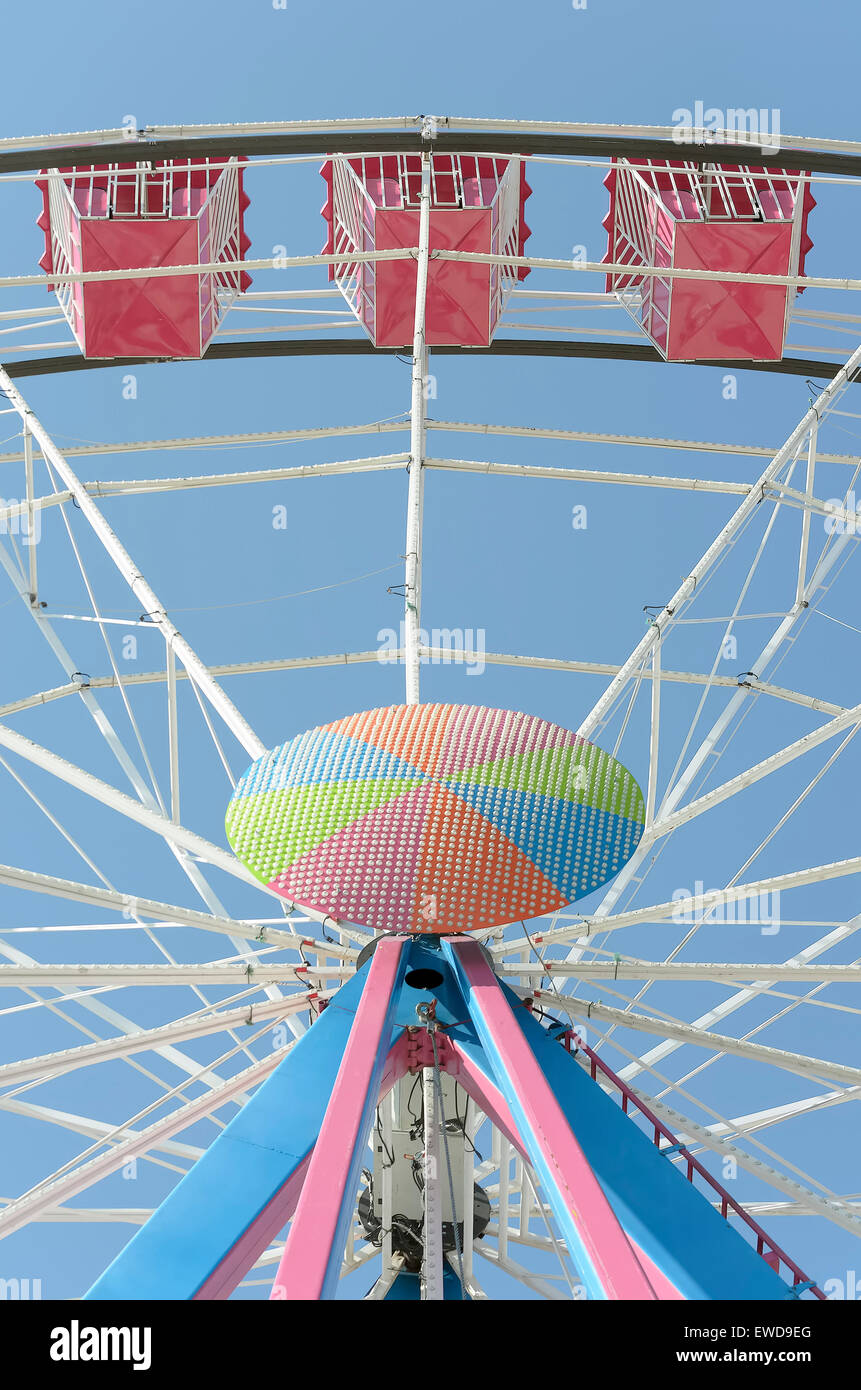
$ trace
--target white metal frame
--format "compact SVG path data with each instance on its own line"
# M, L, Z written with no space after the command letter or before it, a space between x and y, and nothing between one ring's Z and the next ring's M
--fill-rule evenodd
M206 665L173 622L96 500L115 496L118 517L137 495L408 467L404 671L407 702L420 699L420 661L429 656L464 661L472 654L426 647L421 640L422 494L428 470L476 472L546 481L671 489L738 501L736 510L628 657L604 664L575 655L482 654L487 662L610 681L580 728L590 738L608 732L626 703L649 691L649 826L642 847L588 919L567 911L525 938L520 928L487 934L499 972L560 1017L580 1021L623 1056L622 1078L640 1082L652 1110L703 1152L733 1159L773 1187L780 1200L750 1208L816 1216L856 1235L861 1227L857 1194L839 1194L766 1145L765 1138L790 1120L861 1099L861 1071L851 1063L761 1041L759 1033L785 1012L833 1008L859 1013L823 992L861 979L861 963L820 960L852 939L861 921L811 922L805 891L860 871L857 857L766 876L739 874L728 886L680 900L632 905L633 894L647 892L649 866L659 849L691 822L799 759L816 786L861 724L861 708L832 700L827 672L811 673L807 692L781 686L773 679L787 642L801 631L854 548L852 535L837 536L818 556L811 549L811 520L828 512L816 489L821 465L841 465L851 485L858 458L824 450L823 430L861 364L859 348L779 449L483 422L427 420L424 297L428 265L429 160L425 162L418 247L402 253L355 253L355 266L400 254L417 256L419 268L409 414L401 420L305 430L59 448L7 374L0 374L8 415L21 421L22 444L0 458L24 473L21 501L0 507L7 529L45 507L66 514L72 502L138 600L157 639L153 670L83 677L56 630L60 621L110 623L94 599L92 614L48 615L38 607L38 575L32 546L22 566L12 537L0 536L0 559L18 596L63 669L66 683L19 696L0 709L1 776L12 775L82 858L93 884L0 866L0 884L111 912L99 929L142 931L160 956L141 965L45 965L22 948L28 936L0 930L0 984L14 981L17 992L0 1011L50 1009L83 1035L80 1043L0 1066L0 1111L81 1134L90 1148L0 1210L0 1236L35 1220L141 1221L147 1212L129 1207L96 1210L65 1205L134 1156L183 1171L200 1151L180 1136L205 1117L217 1128L289 1047L261 1055L235 1031L244 1023L261 1036L282 1021L295 1038L317 1014L373 934L305 911L278 918L271 894L254 920L238 920L224 909L206 875L212 867L248 881L233 857L182 823L181 776L185 723L177 688L192 683L218 755L230 766L208 713L254 757L264 746L219 682L235 675L374 661L375 651ZM674 664L673 644L690 612L699 613L708 579L763 508L798 517L799 540L788 600L746 681ZM576 1275L532 1175L495 1132L487 1160L471 1154L463 1182L482 1182L495 1207L492 1224L483 1240L466 1231L463 1274L472 1297L486 1296L475 1272L475 1253L534 1295L554 1300L578 1297ZM200 909L131 896L109 881L90 855L84 820L73 836L26 780L33 765L153 832L173 853L201 901ZM81 481L69 461L76 457L361 436L410 430L409 450L328 463L142 480ZM427 437L434 431L549 441L570 449L608 445L712 454L752 462L750 481L621 472L608 468L521 464L427 456ZM763 961L754 941L744 961L680 960L662 948L676 911L691 915L690 938L719 911L780 891L811 936L783 962ZM153 1088L153 1104L121 1125L39 1104L31 1095L44 1082L109 1059L144 1070ZM83 703L130 788L123 790L7 724L15 715L63 700ZM813 727L777 752L766 742L741 772L700 791L700 778L750 709L761 714L773 699L796 705ZM725 1055L767 1068L774 1081L773 1103L734 1118L710 1110L692 1085L694 1077ZM659 777L663 699L671 686L719 698L718 712L688 755L669 783ZM120 736L108 710L130 709L134 689L144 683L163 688L169 786L160 791L142 741ZM195 1008L159 1028L143 1028L122 1011L123 987L175 989L195 982ZM714 984L722 1001L689 1021L682 992L674 1015L642 1001L654 981ZM607 296L571 295L515 288L508 309L521 311L546 294L538 309L587 314L610 307ZM381 1261L374 1299L383 1296L395 1263L390 1247L372 1248L357 1228L345 1251L345 1276ZM170 931L181 925L214 933L212 960L201 968L170 957ZM333 291L313 289L241 297L234 310L285 313L284 298L313 297L311 327L331 327L315 302ZM727 1032L732 1014L757 997L775 1006L754 1037ZM620 930L653 924L656 959L613 951ZM804 311L795 320L859 338L859 317ZM504 249L492 261L498 268L573 269L570 262L508 257ZM693 1045L698 1051L688 1074L670 1079L660 1069L665 1058ZM222 1056L204 1067L184 1048L196 1038L218 1038ZM483 1154L491 1125L469 1104L469 1135ZM547 1266L538 1275L511 1255L518 1244L543 1252ZM96 1015L112 1036L95 1041L68 1004ZM528 123L449 122L450 129L538 130ZM334 256L290 257L294 269L337 263L347 243L337 243ZM146 1052L155 1052L177 1075L172 1084L146 1068ZM806 284L855 291L861 282L807 276ZM809 1089L802 1101L779 1088L786 1071ZM32 327L44 311L12 311L13 329ZM57 475L56 491L39 497L35 471ZM227 985L232 995L213 1004L205 991ZM281 1255L275 1245L256 1264L263 1271ZM87 277L63 277L67 297ZM35 283L39 277L9 276L5 286ZM643 984L635 998L623 992L627 980ZM234 1075L232 1061L241 1052L247 1065ZM853 148L842 142L811 142L823 148Z

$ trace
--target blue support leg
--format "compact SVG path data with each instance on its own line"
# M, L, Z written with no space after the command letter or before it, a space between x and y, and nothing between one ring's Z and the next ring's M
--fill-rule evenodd
M370 967L367 963L336 995L325 1010L90 1289L87 1299L140 1300L189 1300L197 1298L225 1298L293 1214L310 1154L321 1129L329 1100L367 982Z

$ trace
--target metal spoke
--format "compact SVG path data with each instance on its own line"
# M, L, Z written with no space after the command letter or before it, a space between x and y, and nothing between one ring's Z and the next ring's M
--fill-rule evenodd
M194 613L209 613L225 645L218 655L228 659L240 614L213 619L217 610L305 597L379 576L403 563L402 582L391 589L404 599L402 637L386 661L404 667L406 704L420 703L422 664L458 665L453 681L481 661L499 687L564 685L582 737L595 741L637 770L644 791L645 831L634 854L582 915L575 910L476 933L503 979L534 1006L533 1018L557 1031L564 1017L595 1030L594 1050L576 1053L576 1062L617 1102L624 1096L633 1125L654 1124L655 1142L681 1173L697 1153L705 1156L695 1167L703 1184L718 1161L732 1157L758 1197L755 1180L771 1185L772 1200L714 1204L740 1223L745 1215L811 1215L855 1236L861 1234L861 1200L837 1166L819 1168L796 1131L831 1133L854 1120L855 1110L842 1108L861 1098L861 1067L817 1054L840 1051L859 1011L845 987L861 983L861 960L844 960L861 920L847 915L848 879L861 872L861 855L815 864L831 824L823 814L822 833L799 864L798 846L817 809L840 792L838 765L851 773L851 741L861 724L861 704L851 704L844 669L798 659L800 638L814 644L858 630L828 595L856 547L855 483L861 474L857 453L841 453L833 432L853 436L856 414L836 408L861 369L861 346L848 354L861 335L861 314L797 307L796 290L842 298L836 309L852 309L861 279L802 273L776 275L659 265L655 239L627 290L608 292L604 277L631 273L618 242L612 262L566 260L534 254L517 256L510 241L483 253L441 249L432 220L439 154L454 151L460 138L483 158L502 143L519 177L525 157L541 163L545 177L596 178L622 157L635 169L647 141L674 160L679 151L670 128L402 117L390 120L248 123L191 127L152 127L132 137L143 160L158 161L168 140L191 158L203 154L225 163L219 140L246 141L255 178L289 176L291 165L312 166L326 147L342 150L341 163L389 154L391 137L421 166L421 195L410 194L416 244L379 251L337 245L328 253L195 262L92 272L53 266L62 305L76 287L186 277L219 271L261 270L261 288L226 301L209 358L372 355L386 352L367 342L356 305L365 291L345 294L340 279L347 254L373 278L391 261L401 277L416 275L411 354L406 341L391 351L406 354L412 380L409 408L383 419L296 429L250 430L259 420L236 418L234 433L194 434L202 422L188 419L184 437L158 437L160 422L143 420L149 440L74 440L62 448L33 412L13 380L97 364L79 355L82 336L63 312L37 305L47 279L41 271L0 276L11 306L0 311L0 340L21 358L0 371L0 412L8 416L10 438L0 456L22 479L18 501L0 499L0 565L10 581L15 623L23 605L60 672L21 671L0 710L0 764L10 775L9 790L30 815L41 817L38 849L48 855L56 830L61 851L79 856L93 884L0 864L0 886L39 895L50 910L32 926L10 913L10 925L0 931L0 987L8 990L0 1016L8 1030L28 1029L26 1045L0 1066L0 1113L10 1125L52 1127L64 1161L77 1134L86 1147L43 1179L37 1162L28 1192L0 1199L0 1238L33 1222L85 1226L115 1222L132 1230L146 1222L160 1198L148 1189L142 1206L73 1205L89 1188L137 1157L166 1170L159 1182L183 1177L204 1151L181 1138L204 1120L219 1132L295 1044L271 1048L272 1030L283 1023L297 1039L315 1022L356 970L360 949L372 945L378 933L311 908L293 906L256 879L232 853L193 829L199 797L237 786L236 742L245 760L263 755L266 746L240 708L238 677L255 675L255 695L301 671L326 671L381 665L379 649L286 655L283 636L255 661L207 663L189 637ZM723 443L639 432L634 420L626 434L490 420L428 419L429 351L458 364L457 348L435 346L440 336L429 303L438 276L466 272L508 286L492 322L503 324L483 371L499 356L590 357L645 362L663 354L651 347L639 312L657 278L677 294L713 282L787 292L784 360L728 363L730 372L752 368L743 380L756 383L762 370L830 378L824 387L808 384L816 398L782 445ZM644 637L619 649L614 637L639 618L640 591L601 593L618 600L618 609L606 608L607 641L590 650L585 636L561 641L558 654L533 654L529 633L516 652L450 650L422 631L425 487L450 492L486 487L507 493L506 478L562 504L581 485L617 502L674 508L679 518L713 516L712 541L679 561L681 582L667 602L651 610ZM228 498L262 496L248 489L327 478L326 489L392 489L382 475L406 470L405 535L380 543L368 574L342 573L332 561L318 588L273 595L237 593L235 604L208 604L205 592L200 609L167 609L119 537L134 535L138 508L160 508L164 516L201 495L209 506L226 507ZM422 1299L441 1299L452 1269L470 1300L489 1296L476 1274L476 1256L483 1260L490 1292L506 1287L550 1301L577 1299L584 1291L570 1254L571 1244L517 1144L521 1142L513 1127L504 1134L469 1100L461 1129L444 1113L441 1075L423 1060L416 1074L424 1095L424 1201ZM399 1250L392 1170L383 1163L380 1176L382 1223L377 1237L363 1223L361 1205L339 1229L346 1248L333 1254L342 1279L362 1270L340 1293L362 1285L366 1301L385 1301L399 1276L418 1267ZM52 164L92 160L95 146L102 161L128 161L128 131L107 131L0 140L0 186L31 179L30 165L42 170L54 197L62 176ZM768 798L771 809L749 831L727 887L643 903L672 893L678 863L687 863L700 890L708 863L708 831L738 808L739 817ZM861 143L783 137L791 146L798 193L820 183L861 187ZM36 1088L54 1084L53 1100L93 1077L94 1112L99 1109L100 1065L114 1062L133 1068L137 1112L118 1124L113 1105L93 1116L36 1102ZM140 897L114 887L129 882L71 817L68 804L88 808L94 802L143 848L139 882L154 896ZM775 943L755 945L757 899L806 888L810 897L779 923L799 933L787 960L766 960ZM89 772L87 754L69 742L79 702L98 732L97 753L110 755L123 776ZM729 1058L714 1082L732 1069L754 1078L733 1115L712 1108L709 1068ZM285 1252L284 1240L271 1239L251 1262L239 1287L257 1293L266 1289ZM173 874L175 861L193 890L197 908L158 900L159 867ZM119 639L131 633L145 647L148 631L160 634L143 655L151 670L125 669L118 655ZM726 639L743 634L758 653L743 659L755 669L734 676L723 660ZM390 1152L392 1146L398 1082L379 1104L376 1126ZM780 800L796 761L821 747L804 790ZM85 480L74 470L89 459L116 458L112 478ZM649 232L636 205L625 206L626 236ZM41 771L56 797L24 780L17 759ZM42 513L49 514L50 545L38 551L31 538ZM713 162L703 138L686 153L695 171ZM725 1020L751 1002L743 1035L732 1037ZM247 894L250 887L276 901L268 917L241 917L265 901ZM209 866L229 875L224 903L208 881ZM463 1171L443 1167L442 1139L448 1166L450 1142L463 1149ZM756 146L768 182L780 172L779 161ZM136 931L135 938L101 935L97 951L80 933ZM723 922L748 929L724 950ZM780 1031L781 1022L803 1007L792 1022L806 1021L808 1030ZM202 745L210 782L194 786ZM32 285L32 307L12 307L14 296ZM256 467L251 451L266 448L275 467ZM660 1069L664 1059L685 1048L673 1076ZM51 1026L36 1051L32 1030L43 1018ZM491 576L481 582L504 604L506 590ZM84 676L71 653L79 647L82 659L101 667ZM509 1124L490 1093L483 1102L501 1125ZM193 450L209 451L199 472L184 456ZM273 289L275 269L288 271L287 289ZM635 933L626 951L613 949L627 927ZM453 1218L462 1209L463 1225L442 1222L449 1199ZM786 664L786 686L777 684L779 669L791 651L797 657ZM653 990L663 984L692 985L691 992ZM45 1146L44 1167L57 1165L56 1149ZM603 1060L616 1053L622 1058L617 1076ZM480 1214L485 1196L493 1206L489 1226ZM666 1137L670 1127L685 1150L679 1155ZM766 1146L776 1131L786 1157ZM466 540L482 555L478 528ZM746 134L731 133L730 144L752 143ZM833 854L845 853L846 840L835 836ZM194 931L203 947L189 948L187 933ZM333 453L353 452L352 459L329 458L327 440ZM128 822L151 832L145 837L129 831ZM483 1189L482 1203L473 1204L475 1183ZM805 626L817 610L827 622ZM220 939L209 951L203 931ZM102 921L81 922L87 908ZM797 251L801 224L796 218L793 245ZM675 1098L696 1120L667 1103ZM57 635L72 626L68 647ZM35 955L17 947L18 932ZM714 1203L715 1187L705 1188L704 1199ZM528 290L516 276L529 270ZM310 1055L305 1042L293 1061ZM58 739L68 715L65 747ZM59 592L62 603L41 606ZM79 803L63 786L88 798ZM64 330L75 337L54 343ZM670 1003L672 1014L652 1003ZM822 1038L809 1030L822 1023ZM161 594L172 593L168 576Z

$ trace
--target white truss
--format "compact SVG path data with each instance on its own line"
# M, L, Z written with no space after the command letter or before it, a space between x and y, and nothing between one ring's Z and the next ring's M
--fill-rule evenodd
M858 457L823 448L828 416L861 363L858 348L781 447L427 418L422 288L417 303L409 410L394 419L341 426L58 446L5 371L0 373L10 423L21 421L21 443L0 456L26 480L18 503L0 503L0 561L61 668L65 683L38 690L35 678L0 709L0 747L22 762L153 833L178 861L203 905L197 909L122 893L94 866L81 828L81 845L58 823L49 794L36 802L101 882L93 885L13 866L0 866L0 884L91 907L105 919L91 929L140 931L151 949L135 963L45 964L16 947L12 930L0 933L0 1016L45 1009L82 1035L79 1042L0 1065L0 1112L81 1136L87 1147L71 1163L0 1206L0 1235L38 1222L142 1222L148 1208L66 1205L136 1156L183 1172L202 1150L181 1135L202 1120L218 1125L283 1056L284 1046L258 1057L242 1028L268 1033L283 1021L299 1033L347 975L372 934L303 909L284 919L231 916L202 875L205 863L260 889L231 855L183 822L182 752L189 722L176 692L188 680L251 757L265 747L221 679L376 662L375 650L206 664L179 629L119 538L136 498L185 492L407 469L406 649L393 657L405 666L408 700L418 700L422 660L471 661L572 680L607 677L610 683L580 727L588 737L609 729L625 702L648 689L649 829L640 851L588 919L565 913L526 936L516 927L487 940L501 973L555 1014L607 1025L601 1049L619 1048L622 1079L640 1078L649 1107L685 1140L771 1184L780 1200L749 1204L751 1213L811 1215L859 1235L858 1197L839 1197L793 1165L791 1120L829 1110L848 1118L861 1091L861 1071L851 1061L818 1057L800 1028L793 1050L752 1039L793 1009L840 1008L830 987L858 982L861 963L818 960L850 939L860 923L794 921L817 932L781 963L750 946L743 961L712 958L714 936L695 958L644 959L650 949L618 956L603 948L603 933L655 925L654 943L690 916L687 942L722 909L771 893L806 893L859 872L857 857L756 877L746 868L725 888L645 905L650 864L691 821L707 815L796 762L817 779L830 771L823 745L852 733L861 722L861 705L838 703L827 671L805 673L805 692L775 683L777 661L853 548L848 534L815 551L813 520L828 516L847 527L855 513L827 505L821 472L838 466L852 484ZM613 487L701 495L705 505L737 508L630 655L598 663L578 651L558 656L448 651L421 641L422 490L433 473ZM144 625L166 641L164 668L120 674L114 663L84 680L55 626L118 621L100 612L47 615L37 607L44 566L32 545L20 562L6 536L44 510L63 518L74 504L148 617ZM673 652L689 610L700 613L704 588L762 507L797 519L798 541L784 609L746 680L688 668ZM494 1205L486 1237L474 1239L471 1202L465 1205L464 1280L472 1298L485 1298L474 1257L547 1300L576 1298L576 1275L531 1173L473 1109L469 1134L486 1159L469 1154L463 1196L481 1182ZM136 479L80 480L70 459L178 450L267 447L410 431L408 449L327 462ZM152 1103L122 1125L39 1103L28 1095L42 1084L103 1063L134 1066L151 1087ZM504 321L513 332L623 338L605 294L514 288ZM267 291L238 298L219 337L324 332L343 322L324 306L330 289ZM4 722L24 714L31 734L43 707L84 704L133 794L73 761ZM765 719L756 755L745 753L742 770L701 790L700 781L751 706L757 718L775 702L792 706L814 727L774 752ZM736 1118L715 1115L690 1088L692 1077L725 1055L758 1069L774 1088L766 1105ZM142 740L121 737L105 710L130 711L135 690L164 687L166 786L162 795ZM662 763L669 690L711 699L708 730L668 781ZM605 275L603 263L429 252L426 224L415 249L350 255L354 265L417 256L420 288L431 257L532 268L531 287L546 270ZM706 478L593 466L597 445L710 455ZM389 1243L378 1249L357 1226L349 1235L343 1277L362 1270L373 1301L384 1296L398 1263ZM458 457L456 443L428 456L427 439L435 431L530 443L526 463ZM713 985L720 1001L687 1023L681 989L676 1017L641 1002L656 981ZM58 317L41 308L2 311L0 333L16 353L52 350L21 336L55 333ZM160 935L180 927L210 932L233 943L202 964L168 957ZM103 997L132 986L149 988L174 1011L168 1024L144 1027ZM804 308L793 315L798 330L858 342L860 316ZM450 120L448 130L626 134L626 128ZM750 277L721 274L719 278L856 292L861 282L826 276ZM742 1004L776 998L779 1010L738 1038L723 1030ZM260 126L172 128L157 135L321 130L314 122ZM69 303L83 281L159 274L142 270L56 276ZM334 255L276 258L291 274L344 261L341 246ZM415 120L325 123L325 129L415 130ZM657 1067L680 1049L691 1074L669 1079ZM38 495L35 473L47 463L59 479L55 492ZM191 1049L198 1040L218 1041L218 1060L197 1061ZM8 275L0 288L45 286L40 275ZM798 141L802 147L860 153L850 142ZM0 151L61 143L51 139L0 141ZM811 1092L802 1099L780 1085L787 1071ZM759 1136L777 1131L789 1154L774 1154ZM656 1042L642 1054L624 1049L645 1032ZM80 1019L96 1016L112 1036L95 1036ZM540 1273L517 1258L520 1249L541 1254ZM227 769L233 747L224 752L204 707L208 730ZM281 1255L275 1244L256 1263L265 1272ZM97 499L110 499L117 526L109 525ZM568 458L574 447L591 449L578 468ZM163 273L214 271L208 262ZM201 990L217 988L230 995L213 1003ZM118 138L118 132L94 132L91 144ZM567 453L540 459L538 443ZM266 272L276 257L243 263ZM559 977L572 981L573 995L555 988ZM635 998L623 992L628 980L642 985ZM250 1064L232 1072L239 1051Z

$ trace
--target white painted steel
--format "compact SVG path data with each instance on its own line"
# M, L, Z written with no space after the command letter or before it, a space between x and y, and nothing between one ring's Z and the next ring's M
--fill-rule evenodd
M441 1154L440 1133L441 1121L436 1082L436 1071L432 1065L422 1068L422 1091L424 1114L423 1194L424 1198L423 1253L421 1284L422 1299L426 1301L440 1301L444 1299L442 1221L443 1217L441 1183Z
M430 246L431 157L426 153L422 155L419 233L411 383L409 484L407 502L404 592L404 628L406 703L419 703L422 553L426 394L428 381L427 351L425 326Z
M346 652L318 657L275 657L258 661L204 666L181 638L92 499L408 468L404 659L409 703L419 700L419 667L422 659L467 662L477 655L420 644L422 494L427 472L538 479L701 493L716 500L739 498L739 508L626 662L588 663L576 651L566 658L481 653L481 660L524 671L558 671L561 675L611 677L611 684L581 727L591 735L604 728L617 698L633 680L650 682L649 838L589 921L563 917L524 946L523 937L489 941L501 975L539 987L550 978L551 990L541 990L542 1004L577 1016L588 1015L626 1038L638 1032L651 1032L659 1043L643 1056L631 1058L622 1076L647 1074L650 1091L662 1087L685 1095L686 1077L673 1086L655 1065L679 1046L694 1045L710 1061L724 1054L771 1069L775 1077L788 1070L803 1080L814 1093L803 1099L783 1100L731 1120L698 1125L649 1094L647 1104L691 1142L728 1156L775 1188L785 1201L760 1205L768 1211L815 1214L857 1234L858 1206L786 1175L795 1169L776 1156L773 1166L732 1141L851 1101L861 1094L861 1071L841 1062L734 1038L712 1026L772 984L812 985L810 999L832 983L857 983L861 966L818 963L817 958L850 938L858 922L823 923L832 930L784 962L653 960L595 954L597 933L647 923L674 927L676 914L693 913L694 923L761 894L809 887L858 872L857 858L765 878L681 900L614 911L624 889L643 879L655 842L861 721L861 705L851 709L826 698L826 689L809 695L751 676L743 689L736 678L664 667L664 645L700 582L728 550L761 501L802 512L787 612L754 665L763 671L848 551L849 538L810 560L814 517L852 520L848 509L836 511L815 496L816 469L821 463L855 468L855 456L819 451L820 425L859 363L859 348L782 448L427 419L424 305L430 259L499 264L511 276L518 269L584 269L602 275L608 267L510 255L479 257L429 252L428 156L425 156L419 247L365 256L350 252L356 262L412 257L418 261L410 411L407 417L350 426L74 446L60 453L17 393L8 396L23 421L23 451L0 456L0 462L24 463L25 499L0 507L0 524L27 519L31 532L36 511L75 501L168 644L164 669L134 672L120 681L116 670L84 682L53 629L53 623L122 622L98 614L53 614L50 620L31 605L39 586L34 547L31 546L24 573L0 546L0 560L65 670L66 683L12 699L0 710L3 719L76 695L92 715L139 801L4 725L0 725L0 745L162 836L178 857L210 910L209 913L127 895L22 869L0 867L0 883L124 914L128 930L157 928L166 922L228 936L234 955L195 966L179 964L46 966L3 942L0 982L13 1009L61 1004L67 998L101 1013L119 1035L0 1066L0 1085L30 1086L114 1058L126 1060L154 1050L189 1078L203 1082L207 1095L135 1133L135 1122L122 1127L0 1095L0 1107L11 1114L67 1128L111 1147L108 1154L82 1157L80 1165L0 1209L0 1232L30 1220L109 1220L110 1212L93 1208L79 1212L61 1205L139 1152L154 1161L188 1161L200 1152L172 1137L223 1105L240 1101L274 1061L255 1062L235 1079L196 1065L176 1046L250 1023L273 1025L282 1018L299 1028L354 966L356 950L373 936L349 925L327 921L338 941L322 941L323 914L297 913L281 926L278 921L235 921L201 880L197 856L250 883L231 856L180 824L183 703L178 684L190 676L251 756L263 750L260 742L218 684L218 677L361 664L378 660L377 652ZM559 1300L570 1293L567 1253L545 1223L549 1213L530 1186L530 1174L497 1133L492 1158L477 1164L468 1146L463 1178L457 1182L464 1203L466 1291L485 1297L472 1269L475 1252L541 1296ZM71 471L69 457L272 444L410 431L410 451L295 467L84 483ZM768 460L757 482L554 466L530 459L526 465L426 455L426 431L728 455L727 458ZM826 717L828 721L690 802L687 797L734 714L753 698L764 694ZM117 689L125 701L128 686L164 683L167 710L165 745L170 782L169 806L161 807L95 698L98 690ZM711 982L720 990L745 980L745 986L689 1024L638 1003L633 1009L562 995L553 987L554 976L582 983L639 980ZM702 691L730 693L710 732L665 789L658 782L663 685L698 686ZM184 1017L156 1028L141 1029L84 991L165 984L234 986L238 993L218 1006L205 1003ZM426 1169L434 1171L428 1196L438 1210L426 1230L425 1297L442 1297L442 1241L435 1239L445 1204L439 1200L440 1157L432 1069L425 1076ZM236 312L300 313L313 317L303 331L326 326L326 311L273 308L282 298L326 297L327 289L246 295L236 304ZM626 127L541 126L540 123L437 121L439 128L620 134ZM861 281L680 272L681 277L861 289ZM471 1199L474 1174L496 1203L487 1241L473 1241ZM606 296L546 291L556 302L536 309L536 315L611 308ZM64 484L58 493L39 498L35 495L32 442L35 441ZM557 1258L563 1273L540 1275L510 1257L514 1243ZM369 1299L383 1299L398 1268L389 1236L383 1236L383 1270ZM345 1271L368 1263L378 1252L354 1228L349 1239ZM833 331L856 332L856 317L809 312L794 316ZM409 118L336 124L335 129L420 129L422 122ZM57 278L69 303L74 285L89 279L153 276L153 269ZM17 335L19 328L49 326L42 310L3 311ZM334 256L289 257L289 268L324 266L344 260L343 248ZM802 491L784 474L806 447L807 473ZM323 131L330 123L269 124L259 130ZM525 301L545 297L544 290L515 290L514 310L527 314ZM174 128L176 131L236 133L253 127ZM42 276L7 277L0 285L45 283ZM115 1219L135 1223L147 1214L116 1208ZM383 1136L392 1137L391 1104L382 1107ZM577 943L566 959L547 959L547 951ZM275 984L292 990L285 998L266 998L264 991ZM0 148L40 148L35 141L0 142ZM34 992L44 986L64 990L59 1001ZM201 267L170 267L159 273L200 273ZM274 1246L257 1263L266 1267L281 1253ZM852 149L846 142L819 142L819 148ZM268 268L274 260L247 262L245 268ZM820 1078L835 1084L828 1090L809 1087ZM467 1131L477 1140L479 1116ZM391 1183L384 1213L391 1219ZM560 324L529 325L558 332ZM90 136L95 146L112 132Z
M586 739L597 728L619 692L648 655L667 628L691 599L697 584L703 579L747 519L757 504L758 491L775 481L781 469L803 441L814 423L822 417L830 403L839 398L861 365L861 347L859 347L833 380L823 389L815 407L811 407L763 472L757 483L674 594L589 714L581 723L578 732Z
M252 757L259 757L265 750L265 746L212 677L207 668L168 617L162 604L53 441L4 370L0 367L0 388L16 409L45 456L61 476L107 552L152 621L159 627L198 685L242 745Z

